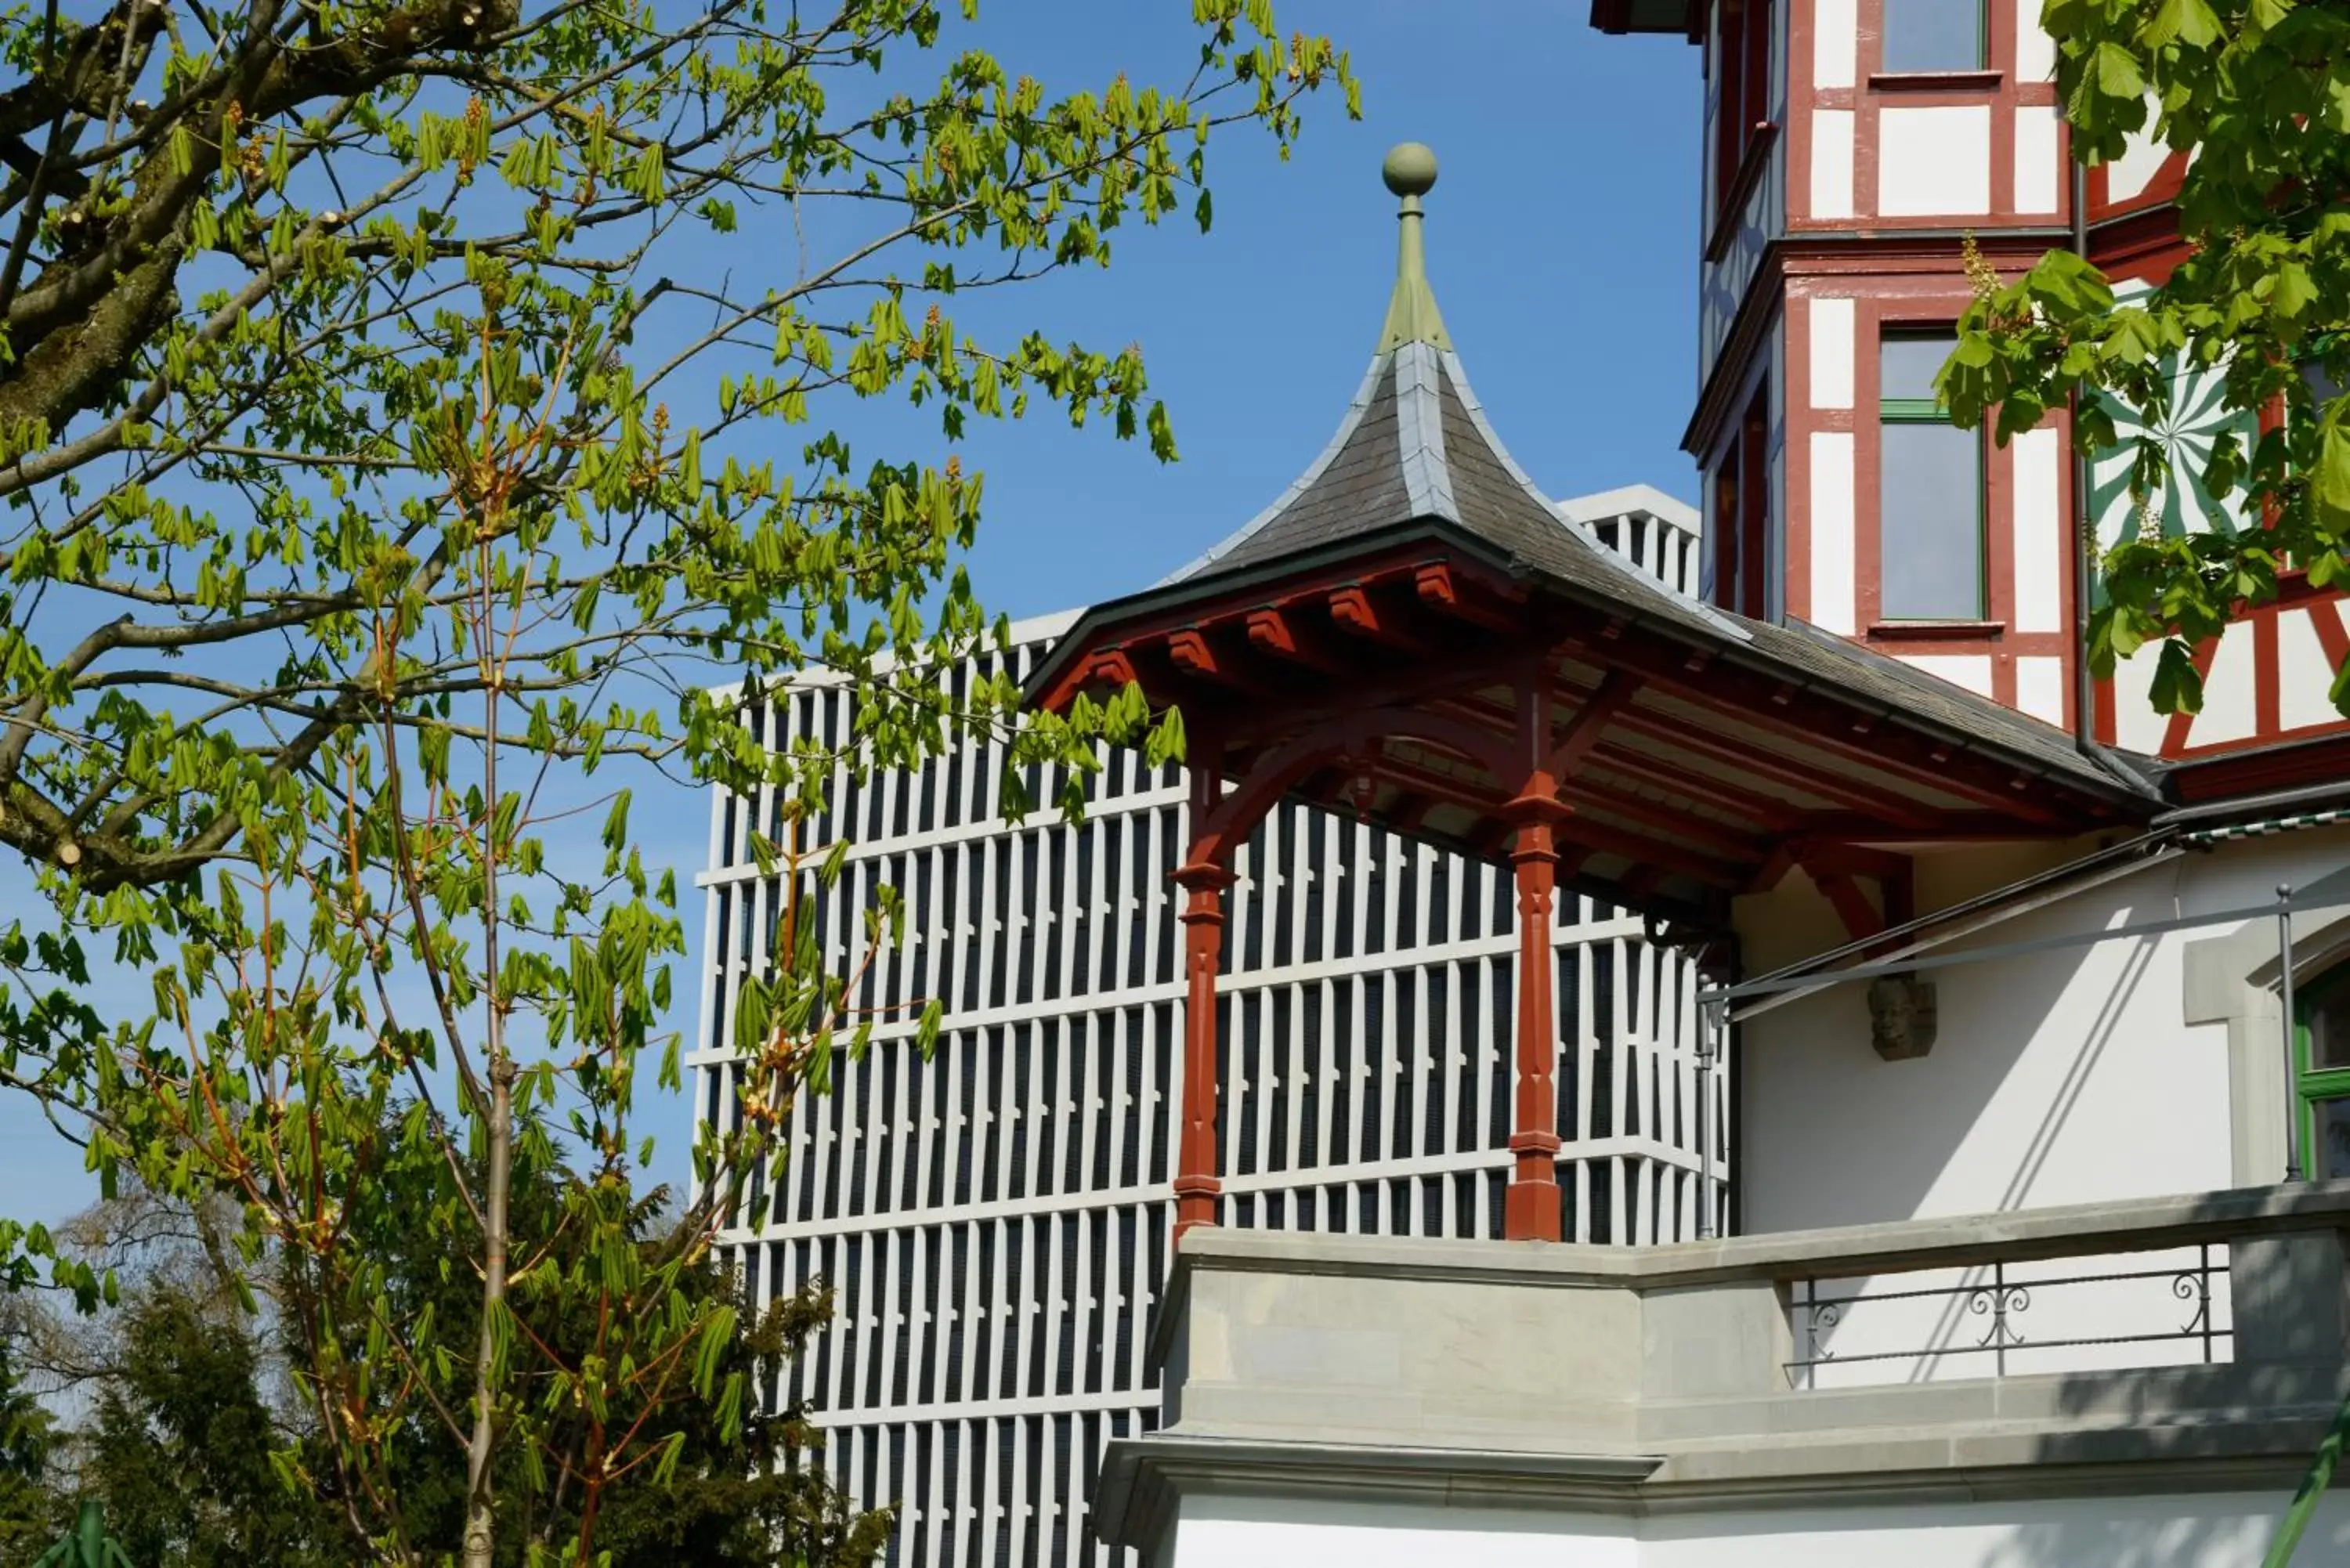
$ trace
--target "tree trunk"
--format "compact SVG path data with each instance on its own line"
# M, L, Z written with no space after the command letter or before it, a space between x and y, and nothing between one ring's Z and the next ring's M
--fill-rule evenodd
M488 1060L489 1093L484 1215L483 1310L476 1359L473 1428L468 1447L468 1481L463 1550L464 1568L491 1568L494 1538L492 1478L496 1433L496 1392L493 1377L496 1359L494 1317L505 1296L507 1260L507 1219L512 1153L512 1090L516 1070L504 1050L502 1029L494 1023Z
M494 1538L493 1463L496 1444L497 1321L505 1300L513 1135L513 1088L518 1072L507 1051L504 1033L505 1008L500 990L498 875L503 847L497 839L499 722L502 670L491 660L489 585L492 581L490 547L485 537L479 549L484 596L477 646L483 649L485 673L484 776L487 802L482 826L484 953L486 1028L484 1045L489 1096L483 1251L483 1304L475 1373L473 1427L468 1446L468 1482L463 1561L465 1568L492 1568Z

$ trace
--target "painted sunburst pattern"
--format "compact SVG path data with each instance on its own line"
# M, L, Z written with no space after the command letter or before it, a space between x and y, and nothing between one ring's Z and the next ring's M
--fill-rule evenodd
M2220 437L2232 431L2246 452L2259 433L2255 416L2226 406L2225 365L2203 369L2182 356L2173 356L2164 365L2168 379L2168 408L2150 423L2144 413L2107 396L2103 402L2115 425L2117 445L2100 453L2091 463L2091 493L2100 547L2108 549L2139 531L2147 507L2130 495L2130 480L2139 441L2150 434L2167 459L2169 473L2151 501L2165 538L2211 531L2231 534L2245 526L2242 493L2215 499L2200 482Z

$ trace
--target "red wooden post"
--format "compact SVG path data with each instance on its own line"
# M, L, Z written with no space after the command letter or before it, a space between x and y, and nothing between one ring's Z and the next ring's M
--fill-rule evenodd
M1189 856L1173 878L1187 895L1180 918L1185 929L1185 981L1182 1100L1173 1190L1176 1198L1176 1239L1196 1225L1215 1225L1221 1189L1217 1130L1219 1096L1217 985L1224 926L1223 894L1234 878L1223 864L1231 826L1223 820L1222 748L1215 737L1194 731L1190 748Z
M1554 825L1568 814L1549 772L1536 770L1506 811L1515 829L1512 853L1516 882L1518 934L1515 1074L1515 1127L1507 1145L1517 1161L1504 1207L1504 1239L1557 1241L1562 1238L1562 1204L1555 1161L1561 1141L1555 1131L1554 981L1555 957L1550 938L1557 857Z
M1221 1185L1218 1174L1218 1025L1217 988L1224 920L1222 893L1232 883L1232 874L1218 865L1194 862L1174 874L1188 897L1181 916L1186 936L1183 1098L1174 1189L1178 1208L1174 1233L1178 1240L1194 1225L1215 1225Z

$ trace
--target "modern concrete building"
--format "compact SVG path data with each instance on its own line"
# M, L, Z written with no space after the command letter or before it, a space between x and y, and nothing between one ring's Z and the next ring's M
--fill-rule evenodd
M1181 1103L1180 919L1168 874L1188 836L1187 776L1111 753L1082 827L1046 814L1009 825L999 812L1000 753L977 746L858 785L843 767L808 843L853 842L842 880L817 913L836 964L855 958L861 913L882 881L906 894L910 939L879 957L864 1004L941 999L944 1024L930 1061L913 1050L911 1017L881 1025L872 1052L795 1111L786 1188L772 1227L732 1242L757 1289L773 1294L820 1277L835 1287L837 1317L778 1396L817 1405L833 1438L832 1465L857 1497L900 1507L895 1563L1061 1568L1115 1556L1087 1529L1098 1456L1109 1439L1151 1429L1159 1403L1147 1333L1168 1270L1176 1107ZM1471 1239L1500 1235L1512 1084L1503 1052L1515 940L1507 869L1302 799L1269 816L1236 858L1232 958L1219 992L1231 1029L1220 1219L1232 1228ZM1574 897L1560 901L1552 935L1561 1006L1560 1174L1576 1238L1603 1245L1695 1235L1693 967L1636 917ZM730 1002L743 977L762 968L781 889L750 861L747 835L773 802L713 802L702 1047L693 1057L702 1116L714 1120L731 1105ZM1585 529L1662 581L1694 583L1695 512L1638 485L1563 504L1556 527ZM846 693L814 681L771 702L761 719L774 744L847 735ZM1024 680L1074 615L1020 624L1007 662ZM951 679L996 673L993 659Z

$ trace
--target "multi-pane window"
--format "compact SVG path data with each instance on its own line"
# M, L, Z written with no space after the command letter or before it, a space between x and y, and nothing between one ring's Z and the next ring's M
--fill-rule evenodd
M1976 619L1984 614L1983 439L1952 425L1935 395L1934 378L1955 347L1950 333L1886 335L1880 347L1879 475L1880 615L1889 620Z
M1752 144L1769 130L1772 0L1724 0L1720 16L1716 71L1718 105L1715 150L1715 193L1718 213L1724 213L1742 185L1740 175Z
M1982 0L1883 0L1883 71L1897 74L1963 72L1982 69L1987 64L1987 26Z
M1714 558L1713 601L1724 608L1759 619L1770 614L1768 386L1758 389L1714 476L1714 514L1711 524Z
M2322 1179L2350 1176L2350 965L2345 964L2304 988L2297 998L2300 1092L2304 1113L2303 1137L2304 1161L2309 1176Z

